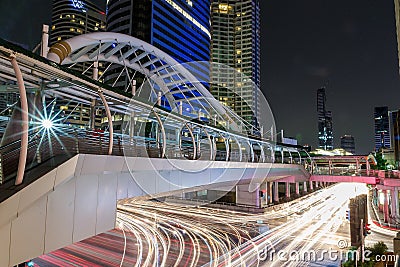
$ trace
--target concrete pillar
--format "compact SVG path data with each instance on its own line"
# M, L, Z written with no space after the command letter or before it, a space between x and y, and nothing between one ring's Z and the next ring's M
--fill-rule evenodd
M397 189L396 187L390 190L391 201L390 210L390 214L391 214L393 219L396 219L398 214L397 213L397 205L398 200L397 193Z
M284 183L286 184L286 197L289 198L290 198L290 183L288 182Z
M236 188L236 204L240 204L253 206L259 208L261 203L260 202L260 188L259 184L253 192L249 192L249 186L248 184L244 184L242 185L237 185Z
M383 190L384 196L384 205L383 209L384 215L384 222L387 223L389 222L389 210L388 201L387 190Z
M295 186L296 195L300 195L299 184L299 182L297 182L296 181Z
M273 191L273 182L269 182L268 185L269 183L268 187L270 199L269 202L270 203L272 204L274 200Z
M307 182L305 182L307 181L303 182L303 191L306 192L307 192Z
M278 182L274 182L274 200L275 202L279 202L279 185L278 187L279 183Z
M314 190L313 185L313 181L309 181L310 186L310 190L313 191Z
M397 221L397 218L399 218L399 206L398 191L398 187L395 187L394 190L392 198L392 200L394 203L394 214Z
M315 188L318 188L319 186L318 181L315 181Z

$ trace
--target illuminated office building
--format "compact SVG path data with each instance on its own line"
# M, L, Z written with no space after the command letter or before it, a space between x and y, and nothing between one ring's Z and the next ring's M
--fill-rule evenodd
M212 0L211 7L211 63L216 63L211 65L210 82L210 89L215 98L232 109L240 116L249 123L257 127L259 112L259 98L257 90L260 86L260 12L258 0Z
M73 0L53 0L52 17L49 42L50 46L60 41L68 39L81 34L105 30L105 12L89 1ZM82 73L91 65L85 64L77 64L71 69L73 69ZM85 74L89 75L93 72L90 70Z
M318 148L326 150L333 150L334 146L333 137L333 129L332 116L332 112L326 110L326 93L324 87L317 90L317 105L318 127Z
M210 59L210 0L110 0L107 4L107 31L122 33L138 38L151 44L168 54L180 63L198 61L207 63L193 70L196 78L207 86L209 82L209 68L208 63ZM109 70L114 73L105 78L108 83L117 81L116 87L128 86L128 78L124 75L118 79L121 67L114 67ZM137 81L138 85L142 81Z
M390 126L389 117L389 113L387 105L382 107L375 107L374 109L375 131L375 150L377 151L381 148L390 148L391 146Z

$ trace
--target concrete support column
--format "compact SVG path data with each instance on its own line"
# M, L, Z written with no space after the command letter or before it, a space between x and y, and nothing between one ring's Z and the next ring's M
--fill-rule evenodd
M300 195L300 193L299 182L297 182L296 181L295 186L296 195Z
M391 200L391 205L390 210L391 218L395 219L396 217L396 207L395 194L395 190L393 189L390 190Z
M285 192L286 190L285 194L286 192L286 197L289 198L290 198L290 183L288 182L285 183L286 187L286 188Z
M383 190L384 198L384 205L383 209L384 217L384 222L387 223L389 222L389 210L388 201L387 190Z
M313 191L314 190L313 185L313 181L309 181L310 186L310 190Z
M249 191L249 184L244 184L242 185L237 185L236 188L236 204L240 204L254 206L259 208L261 203L260 202L260 186L258 185L254 191L250 192Z
M305 182L307 181L303 182L303 191L306 192L307 192L307 182Z
M274 182L274 200L275 202L279 202L279 184L278 182Z
M318 181L315 181L315 188L318 188L319 186L319 185Z
M270 197L269 202L271 205L274 201L273 188L273 182L268 182L268 186L267 190L269 191L269 195Z
M399 206L398 191L398 187L395 187L394 189L394 193L392 194L394 194L392 198L395 206L393 207L395 207L394 212L396 219L400 217L399 214Z

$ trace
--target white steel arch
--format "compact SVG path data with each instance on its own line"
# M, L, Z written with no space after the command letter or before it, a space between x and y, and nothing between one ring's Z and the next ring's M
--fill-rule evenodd
M154 104L159 103L160 97L160 92L165 96L171 109L178 112L182 110L182 102L189 111L185 115L195 118L200 118L199 114L202 114L211 121L215 118L218 121L225 123L225 128L238 132L254 132L251 125L240 118L237 114L214 98L201 82L208 82L206 81L199 81L191 72L188 68L195 67L181 64L164 52L150 44L134 37L118 33L110 32L97 32L77 36L67 40L61 41L52 46L48 54L48 59L63 65L74 64L82 62L105 62L122 66L128 74L127 69L128 68L141 73L147 77L150 82L150 91L149 100ZM132 80L128 73L129 80ZM93 66L98 65L93 63Z

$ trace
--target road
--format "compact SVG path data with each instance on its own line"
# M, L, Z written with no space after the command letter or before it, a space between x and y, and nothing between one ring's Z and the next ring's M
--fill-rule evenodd
M205 266L338 266L349 243L349 226L345 218L349 198L367 192L364 184L338 184L312 193L294 201L276 206L268 212L259 215L219 210L203 207L178 206L154 201L126 201L118 206L117 223L117 230L77 243L34 260L37 266L52 266L45 262L64 261L60 266ZM392 237L381 232L372 234L371 243L380 240L390 242Z

